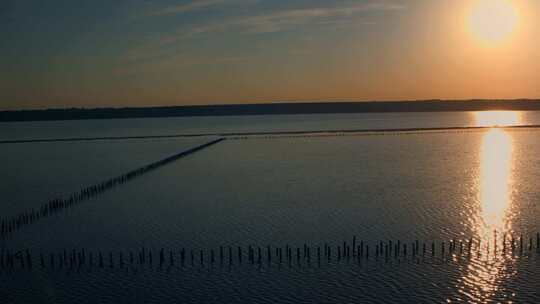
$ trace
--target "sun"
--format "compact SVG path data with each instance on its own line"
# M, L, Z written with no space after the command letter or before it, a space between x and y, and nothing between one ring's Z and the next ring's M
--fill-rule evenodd
M508 38L516 29L519 19L518 11L515 5L509 0L476 0L468 17L468 29L474 37L482 42L491 44L498 43Z

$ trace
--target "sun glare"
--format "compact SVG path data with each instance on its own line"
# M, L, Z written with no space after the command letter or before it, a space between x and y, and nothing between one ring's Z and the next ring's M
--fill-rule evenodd
M515 125L520 123L521 119L521 112L515 111L481 111L477 112L474 112L476 122L476 126L483 127L493 127L510 126Z
M477 0L474 4L468 18L468 28L475 38L484 43L491 44L499 43L509 37L515 29L519 20L519 15L516 6L509 0Z

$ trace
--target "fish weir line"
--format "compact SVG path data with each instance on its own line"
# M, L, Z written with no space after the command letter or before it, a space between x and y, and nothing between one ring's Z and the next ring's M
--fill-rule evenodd
M226 138L219 138L173 155L121 175L87 187L70 195L66 198L61 198L53 199L42 205L38 208L32 208L9 218L0 218L0 239L4 239L14 232L43 218L45 218L92 198L108 190L128 182L133 179L151 171L159 168L177 160L197 152L226 140Z
M254 245L241 246L223 245L210 248L156 248L143 247L133 250L90 250L86 248L71 249L65 248L52 252L34 251L30 249L14 250L3 248L0 252L0 275L36 269L44 271L55 271L62 270L75 271L97 269L113 270L118 269L176 269L180 270L188 268L197 269L231 268L244 265L269 268L273 267L306 268L345 264L350 265L368 263L390 264L411 261L417 263L447 262L468 263L473 259L475 263L482 262L489 263L497 259L525 259L540 256L540 233L536 233L536 238L520 236L506 235L501 239L484 242L480 239L453 239L446 241L414 241L391 240L371 241L357 240L355 235L352 240L335 243L320 243L316 245L305 243L301 245L262 246Z
M150 135L132 136L83 137L61 138L25 139L0 140L0 144L48 143L55 142L99 141L110 140L150 139L192 138L215 136L231 139L272 138L334 136L359 135L389 135L408 134L431 133L447 133L451 132L458 133L462 133L480 131L484 131L496 128L508 130L521 130L528 131L540 129L540 125L532 124L530 125L488 126L468 126L446 127L433 127L370 129L330 129L326 130L322 129L294 131L271 131L249 132L225 132L182 134Z

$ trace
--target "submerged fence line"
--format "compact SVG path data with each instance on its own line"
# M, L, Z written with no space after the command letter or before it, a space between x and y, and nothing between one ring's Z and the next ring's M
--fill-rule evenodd
M150 164L128 172L119 176L106 180L102 182L82 189L70 195L66 198L59 198L51 200L37 208L32 208L11 217L0 219L0 240L14 232L43 218L45 218L93 197L112 188L123 184L150 171L157 169L178 159L182 158L225 140L225 138L220 138L214 140L168 157Z
M344 261L349 262L378 261L389 262L393 260L416 259L468 260L475 259L488 261L499 258L509 258L530 257L540 254L540 233L536 233L535 240L532 236L527 239L522 236L516 237L505 234L499 243L496 237L492 242L483 243L481 239L470 238L466 240L433 241L429 242L416 240L409 242L399 240L371 241L357 240L356 235L351 240L336 244L327 243L315 245L305 243L301 246L292 246L288 244L281 246L257 246L253 245L243 246L220 246L212 248L197 249L181 248L155 249L143 247L136 250L117 251L90 250L86 248L72 249L63 249L57 252L35 252L29 249L14 251L3 248L0 253L0 271L10 271L29 270L36 268L48 270L92 268L105 268L110 269L130 267L134 268L155 267L184 267L229 266L246 264L251 265L268 265L309 266L313 263L320 263L332 264Z
M190 138L215 136L230 139L270 138L281 137L307 137L327 134L331 136L360 135L410 134L414 134L422 132L441 133L446 133L450 131L461 132L480 131L495 128L492 126L458 126L454 127L428 127L406 128L370 129L330 129L326 130L322 129L293 131L271 131L249 132L227 132L174 134L162 135L121 136L95 137L52 138L36 139L26 139L0 140L0 144L40 143L61 142L86 141L121 140L136 139L156 139L179 138ZM523 130L540 129L540 125L510 125L508 126L497 126L496 128L511 130Z

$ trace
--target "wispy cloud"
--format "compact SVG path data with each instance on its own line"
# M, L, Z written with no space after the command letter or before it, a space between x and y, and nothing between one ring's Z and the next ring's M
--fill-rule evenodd
M330 7L300 8L296 9L280 10L264 13L252 16L236 16L223 21L209 23L181 29L177 34L166 36L162 38L162 43L166 44L175 42L183 38L187 38L202 34L206 34L233 30L237 33L267 33L283 31L292 28L312 23L334 23L347 21L347 17L352 17L364 12L387 11L392 11L401 10L405 8L401 1L381 0L360 1L346 6Z
M151 11L146 16L161 16L181 14L184 13L201 10L222 6L224 5L241 4L245 2L257 2L257 0L196 0L191 2L178 5L169 6Z

